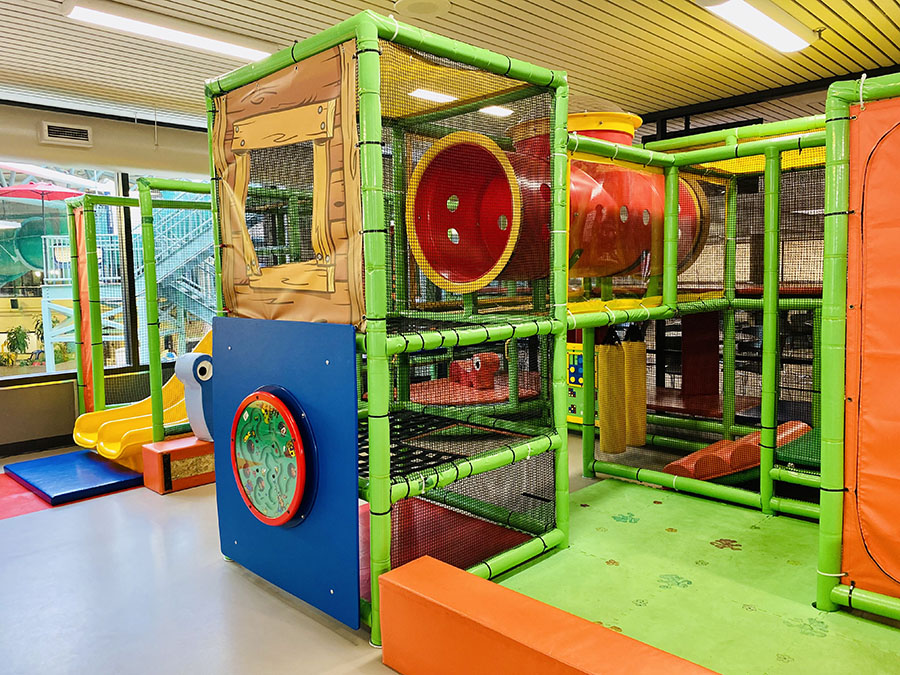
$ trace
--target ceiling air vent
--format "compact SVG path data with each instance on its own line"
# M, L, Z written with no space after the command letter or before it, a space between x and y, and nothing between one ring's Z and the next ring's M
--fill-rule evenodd
M83 126L76 126L65 124L43 121L42 123L40 143L49 144L73 146L86 147L92 147L92 131L91 127Z

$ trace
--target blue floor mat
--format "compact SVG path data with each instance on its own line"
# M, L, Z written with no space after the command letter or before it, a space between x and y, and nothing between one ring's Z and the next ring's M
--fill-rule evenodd
M56 505L143 485L143 476L89 450L82 450L5 465L5 472L16 481L52 505Z

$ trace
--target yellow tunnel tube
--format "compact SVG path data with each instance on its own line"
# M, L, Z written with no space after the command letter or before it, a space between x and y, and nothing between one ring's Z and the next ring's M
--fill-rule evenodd
M76 420L73 438L78 446L96 449L100 455L135 470L142 471L141 447L153 440L150 397L126 406L83 414ZM163 386L164 425L185 424L188 420L184 401L184 391L182 383L173 375ZM192 351L211 355L213 332L209 331Z

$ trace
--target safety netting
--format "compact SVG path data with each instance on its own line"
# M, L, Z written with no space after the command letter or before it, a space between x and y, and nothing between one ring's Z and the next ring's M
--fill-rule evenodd
M547 281L550 268L550 167L549 140L552 96L548 90L386 42L381 42L383 155L386 224L389 230L390 331L401 332L471 323L506 321L511 317L548 316L553 301Z

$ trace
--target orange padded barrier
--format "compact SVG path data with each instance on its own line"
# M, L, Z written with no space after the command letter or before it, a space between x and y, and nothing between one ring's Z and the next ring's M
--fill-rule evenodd
M145 487L161 494L172 492L215 482L213 443L201 440L191 435L148 444L142 447L144 482Z
M897 404L897 388L900 383L900 359L898 355L900 320L896 309L900 296L900 276L897 269L897 255L900 250L900 222L897 217L897 186L900 181L900 99L867 103L862 112L857 105L851 109L850 136L850 208L848 242L848 302L845 425L845 485L842 569L849 574L841 581L871 591L900 598L900 550L897 525L900 520L900 454L896 448L900 437L900 408Z
M428 557L423 557L380 576L381 618L384 663L403 675L454 675L480 673L495 675L583 675L599 673L706 673L711 672L692 663L586 620Z

